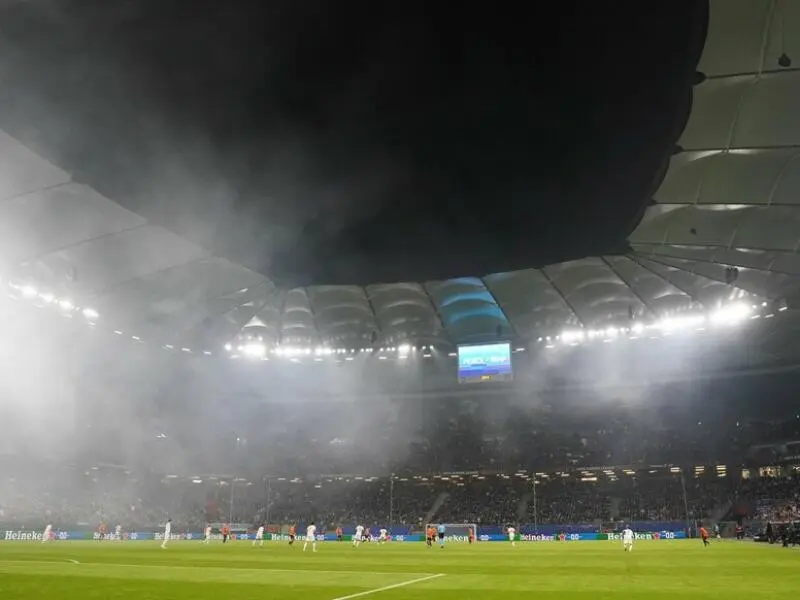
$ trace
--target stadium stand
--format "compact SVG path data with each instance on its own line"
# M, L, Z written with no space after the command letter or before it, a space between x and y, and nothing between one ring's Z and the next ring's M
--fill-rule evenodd
M779 68L779 38L797 55L797 12L772 20L774 2L745 2L715 1L690 117L663 180L625 252L499 274L442 281L279 289L267 278L217 257L114 203L0 131L0 251L4 258L0 317L9 346L3 367L14 382L23 366L38 386L32 395L26 381L6 394L27 401L2 405L1 419L17 426L0 439L0 524L40 527L44 518L58 524L93 527L101 520L133 527L157 527L170 514L180 528L200 527L206 521L290 523L314 517L324 526L357 522L415 526L431 521L603 526L618 521L650 521L785 520L797 517L800 425L795 401L800 267L796 106L784 99L796 97L800 70ZM499 337L514 341L515 383L502 388L456 389L452 354L459 342ZM13 412L32 398L56 399L57 410ZM18 357L35 357L34 367Z

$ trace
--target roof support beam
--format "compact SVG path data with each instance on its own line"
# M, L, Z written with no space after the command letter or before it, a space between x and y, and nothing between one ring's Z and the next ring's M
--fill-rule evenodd
M545 268L541 268L539 271L558 295L573 314L581 327L586 328L587 326L572 304L558 287L550 276L546 272Z
M519 335L513 323L493 292L483 277L480 277L479 280L491 297L503 316L510 329L512 334L515 338L519 338Z
M382 328L379 321L375 308L370 297L366 286L360 287L366 301L367 305L371 312L373 317L373 321L375 329L378 333L382 333Z
M656 254L649 254L646 258L667 258L677 260L687 261L719 266L739 268L766 273L794 277L798 276L794 273L766 268L720 262L708 259L698 258L688 258L684 256L675 256L661 251Z
M101 234L96 236L78 241L68 245L55 248L48 249L32 257L25 258L17 262L17 267L21 266L29 262L40 260L51 254L75 248L101 240L107 238L122 234L133 232L150 226L148 222L143 223L135 226Z
M278 291L274 285L270 290L267 291L263 300L253 304L244 323L245 325L267 305ZM242 303L224 308L224 309L205 314L199 322L201 324L211 318L216 319L234 310L241 308L247 301ZM184 333L197 325L196 323L183 329ZM243 325L241 325L236 333L241 332Z
M278 332L278 345L282 344L283 338L283 328L284 314L286 306L286 301L288 296L289 290L282 290L282 295L279 308L277 328Z
M0 198L0 203L26 197L35 194L53 190L65 186L72 184L81 185L69 178L68 180L27 191L10 196Z
M748 293L759 297L763 297L774 300L778 298L771 295L766 295L759 292L750 290L741 285L734 285L727 282L723 279L709 275L696 273L694 269L688 270L672 264L658 260L658 257L648 257L651 261L666 267L675 268L699 277L703 277L709 280L724 284L734 289L738 289ZM688 259L680 259L689 262L698 262ZM713 264L718 265L718 263Z
M108 286L100 290L96 290L86 297L89 298L96 298L112 294L120 288L134 282L144 280L152 276L167 273L173 270L187 266L208 258L208 255L202 255L183 263L168 266L142 275L138 275L130 278L115 282Z
M312 299L312 295L309 287L302 287L308 301L309 309L316 334L317 339L318 343L322 341L322 337L318 322L316 312L313 303Z
M680 291L689 297L693 301L705 307L706 307L705 301L703 301L690 291L677 283L673 281L669 273L665 276L642 262L641 263L642 258L649 260L653 259L649 256L645 257L639 257L636 253L628 255L630 259L640 267L646 270L652 274Z
M432 310L436 316L440 324L442 332L447 340L452 343L455 343L448 329L440 311L434 299L425 283L419 283L427 299L431 305Z
M694 242L690 244L671 242L663 240L653 241L635 240L629 240L629 244L635 249L638 246L642 246L654 248L669 246L678 246L702 248L709 248L725 250L740 250L758 252L763 252L764 248L757 248L750 246L735 245L731 247L727 244ZM780 253L790 255L795 251L792 249L771 249L770 252ZM654 250L648 250L648 254L654 254Z
M599 257L607 266L616 277L620 279L620 280L641 303L650 314L654 317L658 317L655 312L645 300L634 288L631 282L629 282L617 271L609 260L604 256Z
M670 207L678 207L697 206L705 208L730 206L731 203L719 202L709 202L697 203L693 198L682 202L681 201L657 202L651 206ZM795 208L800 208L797 203L783 202L771 202L767 203L759 202L745 202L737 201L736 204L738 205L755 208L770 208L774 207Z

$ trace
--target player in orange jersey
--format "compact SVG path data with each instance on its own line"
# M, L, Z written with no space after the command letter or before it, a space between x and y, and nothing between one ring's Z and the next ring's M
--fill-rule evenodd
M702 540L704 546L708 546L710 544L709 541L709 534L705 527L701 526L699 529L699 533Z

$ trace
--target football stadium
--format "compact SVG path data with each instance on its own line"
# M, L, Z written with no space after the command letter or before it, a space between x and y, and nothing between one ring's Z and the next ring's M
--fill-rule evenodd
M206 599L219 597L330 600L358 598L499 598L519 593L542 598L779 598L800 588L800 429L800 72L800 3L793 0L714 0L696 3L694 45L675 136L662 150L664 159L621 250L504 270L475 270L448 278L427 279L421 263L418 279L347 283L319 279L300 285L214 252L122 203L51 156L36 123L18 116L40 101L7 88L0 92L0 313L3 328L0 457L0 598ZM11 50L52 3L0 2L0 62L29 59Z

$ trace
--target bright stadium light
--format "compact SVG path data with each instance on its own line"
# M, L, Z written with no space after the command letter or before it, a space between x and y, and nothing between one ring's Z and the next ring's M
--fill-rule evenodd
M717 325L734 325L739 323L748 317L752 313L752 308L743 302L737 302L720 308L712 313L710 317L712 324Z
M266 347L261 343L250 343L243 345L242 352L247 356L255 358L260 358L266 355Z
M225 350L230 352L232 350L232 346L230 343L226 343L224 346L224 348Z
M87 319L91 319L93 320L98 318L99 317L99 313L94 309L90 308L84 308L82 312L82 313Z
M66 299L63 299L59 301L59 305L63 310L67 311L74 310L75 306L74 305L70 300Z
M658 329L665 332L671 332L681 330L686 330L696 328L705 324L707 318L703 315L688 315L684 316L670 317L662 319L654 324L654 328Z
M583 341L585 337L585 333L581 330L565 330L560 335L561 341L565 344L570 344Z
M398 348L398 353L402 356L408 355L409 354L411 350L411 346L408 344L401 344Z

